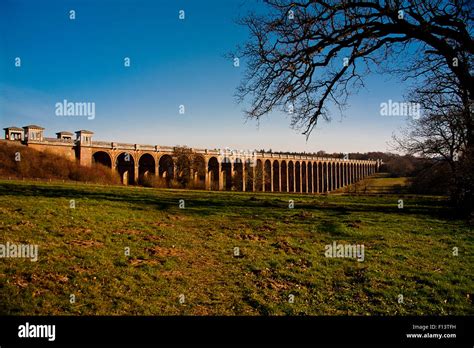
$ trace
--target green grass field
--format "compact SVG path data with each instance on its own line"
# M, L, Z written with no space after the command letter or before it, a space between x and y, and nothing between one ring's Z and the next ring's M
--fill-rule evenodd
M0 314L41 315L372 315L465 315L474 313L472 304L473 276L473 232L467 222L456 219L441 197L402 196L386 194L378 196L264 194L151 189L131 187L13 181L0 181L0 243L36 244L40 247L38 261L9 258L0 259ZM365 261L346 258L325 258L325 246L333 242L365 245ZM398 209L398 199L404 199L404 209ZM453 256L453 247L459 248L459 256ZM75 199L75 209L70 208L70 199ZM294 209L289 209L289 200L294 200ZM70 294L75 295L75 303L70 303ZM184 200L184 210L179 207L180 199ZM388 181L374 184L387 187ZM130 248L130 256L125 256L125 248ZM239 247L239 256L234 255L235 247ZM294 303L288 300L294 294Z

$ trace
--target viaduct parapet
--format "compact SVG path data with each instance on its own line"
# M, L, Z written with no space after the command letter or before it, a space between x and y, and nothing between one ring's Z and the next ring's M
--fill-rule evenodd
M189 149L192 154L192 163L186 158L180 158L180 152L169 146L132 144L98 141L92 141L93 132L86 130L80 130L73 133L65 131L56 133L57 138L44 137L44 128L34 125L4 128L6 140L19 142L38 151L46 151L60 155L72 160L78 160L81 165L89 166L100 164L118 171L123 184L139 184L151 176L162 178L164 182L170 183L185 174L194 183L194 187L200 187L210 190L262 191L275 192L322 193L330 192L354 183L375 173L381 164L381 160L359 160L266 152L243 153L227 150Z

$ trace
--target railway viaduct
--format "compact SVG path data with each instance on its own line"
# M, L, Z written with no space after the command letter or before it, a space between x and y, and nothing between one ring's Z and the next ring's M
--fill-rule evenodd
M326 193L354 183L376 172L381 164L380 160L358 160L265 152L246 153L228 150L189 149L193 155L193 164L185 171L196 186L211 190L223 190L314 193ZM44 128L32 125L21 128L15 127L4 128L6 140L17 141L40 151L47 151L61 155L72 160L78 160L81 165L91 166L98 163L117 170L124 184L139 184L149 176L161 177L167 183L183 174L183 161L174 147L154 145L129 144L113 142L92 141L93 132L85 130L76 131L75 140L73 132L56 132L57 138L44 138Z

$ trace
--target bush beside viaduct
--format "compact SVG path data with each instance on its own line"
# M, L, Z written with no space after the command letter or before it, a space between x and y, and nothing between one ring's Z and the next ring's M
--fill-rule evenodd
M208 190L225 190L279 192L326 193L354 183L376 172L381 164L380 160L356 160L305 155L279 154L268 152L255 152L243 154L230 151L199 149L191 149L194 160L200 162L198 166L194 165L187 172L193 182ZM169 181L177 178L182 170L176 163L181 163L177 157L174 147L153 145L130 144L92 140L93 132L81 129L74 134L66 131L56 133L57 138L44 138L44 128L34 125L4 128L6 141L16 141L39 151L48 151L72 160L78 160L82 166L101 164L117 171L124 184L140 184L144 178L153 175Z

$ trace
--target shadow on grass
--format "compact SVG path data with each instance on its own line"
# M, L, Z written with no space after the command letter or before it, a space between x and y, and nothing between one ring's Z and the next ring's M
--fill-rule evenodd
M202 191L198 193L193 191L181 190L155 190L131 189L123 187L72 186L42 185L37 185L33 183L18 183L2 182L0 186L0 196L6 195L54 198L103 200L133 204L139 209L143 206L165 211L178 208L179 200L186 199L186 206L185 213L206 216L221 214L223 210L235 212L236 208L242 211L250 213L256 209L267 208L273 208L271 213L280 214L278 208L288 212L288 201L283 198L288 197L295 200L302 199L296 203L293 212L304 210L313 211L323 211L327 214L342 216L360 212L368 212L407 215L422 215L449 220L457 219L454 209L449 208L444 201L432 200L422 197L413 201L402 210L397 208L396 200L390 206L386 197L354 197L346 196L347 200L330 200L329 196L298 196L282 193L274 197L270 194L241 193L237 194L230 193Z

